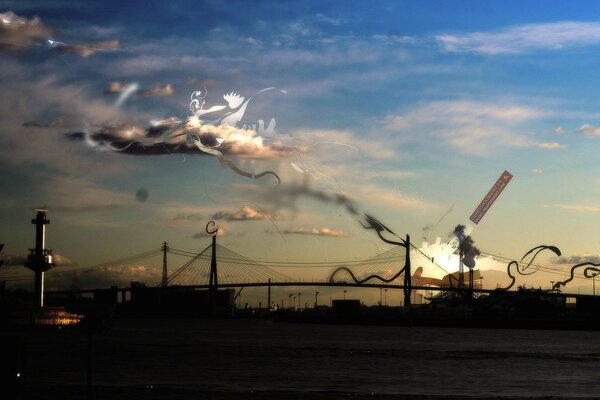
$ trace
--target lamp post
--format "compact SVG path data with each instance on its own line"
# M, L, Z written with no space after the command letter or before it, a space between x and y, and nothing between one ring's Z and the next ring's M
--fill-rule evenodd
M597 275L592 275L593 287L593 296L597 295L596 294L595 287L595 276Z
M346 297L347 290L344 290L343 293L343 298L345 301Z
M296 296L293 297L293 301L294 311L296 308Z
M315 301L313 309L314 307L316 310L316 308L318 304L318 297L319 293L317 290L315 293Z
M387 293L388 289L386 288L384 291L384 305L387 306Z
M303 293L298 293L298 308L301 309L301 294Z
M288 301L288 308L291 308L292 305L291 302L293 295L294 294L289 294Z
M379 306L383 305L382 304L382 288L379 288Z

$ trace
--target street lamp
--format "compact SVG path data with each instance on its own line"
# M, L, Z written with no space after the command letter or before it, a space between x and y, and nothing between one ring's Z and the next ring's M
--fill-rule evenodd
M345 301L346 297L347 290L344 290L343 293L343 298Z
M593 276L592 274L593 288L593 296L597 295L596 294L595 287L595 275L596 277L595 273Z
M298 308L301 309L301 294L303 293L298 293Z
M386 288L384 291L384 305L387 306L387 293L388 289Z
M317 290L315 293L315 300L314 307L312 308L316 308L318 303L318 297L319 293Z
M383 305L382 304L382 288L379 288L379 306Z
M483 278L485 277L481 276L480 277L480 289L483 289Z
M288 308L291 308L291 302L293 295L294 294L289 294Z
M294 311L296 308L296 296L294 296L293 299Z

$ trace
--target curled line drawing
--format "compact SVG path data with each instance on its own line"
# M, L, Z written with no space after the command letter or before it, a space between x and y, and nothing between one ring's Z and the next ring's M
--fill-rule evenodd
M216 234L218 232L219 228L214 221L213 222L212 220L208 222L205 229L207 234L212 235ZM209 228L209 227L213 227L214 228Z
M274 183L276 186L280 184L281 180L279 176L274 172L269 170L256 174L247 172L242 170L232 163L232 162L221 156L219 160L222 165L226 166L235 172L239 175L250 178L254 179L258 179L270 174L274 176L276 180Z
M553 286L553 290L557 290L560 289L560 286L564 286L568 283L574 279L574 274L576 269L583 266L590 265L591 267L584 268L584 276L589 279L599 275L600 273L600 269L596 268L600 266L600 263L585 262L578 264L574 265L571 269L569 278L565 280L560 282L556 282Z
M523 272L530 267L534 260L540 252L547 249L552 251L558 256L562 255L560 251L556 246L546 245L541 245L533 248L527 252L525 254L521 259L521 262L530 254L534 253L532 258L529 262L525 267L520 267L518 262L514 260L508 263L507 268L507 274L511 279L511 283L507 286L503 288L498 288L497 290L505 291L511 289L514 285L516 281L516 277L511 272L511 267L513 266L517 267L515 269L519 274L524 276L533 274L538 271L535 270L530 272Z
M359 280L348 267L339 267L331 274L330 279L330 283L335 283L334 278L336 274L340 271L345 271L349 274L356 284L361 284L368 281L372 279L376 279L382 282L389 283L397 278L405 271L406 267L403 267L400 271L390 278L387 279L375 274L367 276L366 278Z
M397 242L389 240L382 236L382 232L385 231L399 238L399 236L395 234L392 230L387 227L382 223L373 217L365 213L365 218L368 225L364 225L359 219L358 221L363 228L368 230L372 229L376 231L381 240L389 244L398 245L406 248L408 246L404 240L400 239L403 242Z

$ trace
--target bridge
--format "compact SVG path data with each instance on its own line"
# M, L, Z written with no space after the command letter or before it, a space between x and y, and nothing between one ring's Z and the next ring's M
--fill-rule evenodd
M468 295L497 293L499 289L485 289L474 284L471 276L468 286L455 274L451 274L420 249L411 244L409 237L388 250L369 259L310 262L294 261L253 260L217 243L217 234L207 237L208 245L198 252L171 247L165 242L158 248L92 266L80 267L74 266L53 269L47 273L47 282L66 277L105 273L118 266L138 265L153 259L162 261L162 276L160 282L154 282L151 286L176 287L195 289L206 289L213 293L219 289L236 289L236 298L246 288L266 288L268 293L267 304L271 304L271 289L288 287L339 288L365 288L403 291L404 306L411 306L411 294L415 291L425 291L431 293L456 292ZM525 270L529 267L566 276L565 272L532 263L535 253L529 262L523 258L521 262L509 261L507 272L515 284L515 278L511 273L511 263L517 263L513 271L526 276ZM97 288L56 289L47 291L47 295L77 295L92 294ZM326 271L326 274L316 279L306 280L290 275L290 271L308 271ZM0 279L9 282L30 281L34 277L20 273L1 277ZM434 271L447 277L447 281L422 277L424 269L430 274ZM550 289L548 295L566 298L576 295ZM179 266L169 273L169 262L173 259L183 260ZM571 271L571 279L589 278L587 271L583 274ZM120 287L116 288L124 300L131 287ZM413 272L411 266L411 258L420 266ZM109 281L106 286L114 286Z

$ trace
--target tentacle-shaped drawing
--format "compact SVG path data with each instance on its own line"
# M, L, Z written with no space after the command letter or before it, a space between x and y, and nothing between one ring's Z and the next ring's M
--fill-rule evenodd
M355 283L360 284L368 281L372 279L376 279L382 282L389 283L396 279L404 272L406 267L404 267L396 274L389 278L384 278L380 276L375 274L367 276L367 277L362 279L358 279L349 268L345 267L340 267L333 272L330 277L330 283L334 283L335 281L334 279L336 274L340 271L346 271L351 277Z
M368 229L372 229L376 231L381 240L387 243L402 246L407 247L406 242L397 235L391 230L382 223L373 217L367 214L364 215L367 225L364 225L360 220L359 222L363 228ZM383 237L382 233L384 231L389 233L395 236L401 240L401 242L392 241L387 239Z
M507 266L507 274L511 279L511 283L507 287L496 289L504 291L511 289L514 285L516 281L516 277L511 272L511 267L514 267L518 274L525 276L526 275L530 275L536 272L536 270L529 272L525 272L531 265L539 253L544 250L550 250L558 256L562 255L560 251L556 246L544 245L540 245L530 250L521 258L520 262L514 261L510 261ZM526 258L531 255L531 258L528 263L523 267L522 264Z
M251 173L244 171L240 169L230 161L221 156L219 160L221 164L228 167L239 175L250 178L254 179L258 179L270 174L274 176L276 180L274 183L275 185L279 185L281 181L280 177L276 173L272 171L265 171L258 174Z
M573 280L574 276L575 270L583 266L590 265L591 267L584 268L584 276L589 279L594 277L600 274L600 269L596 268L600 266L600 263L586 262L574 265L571 269L569 278L565 280L560 282L556 282L553 286L553 290L558 290L562 286L566 286L566 284Z

